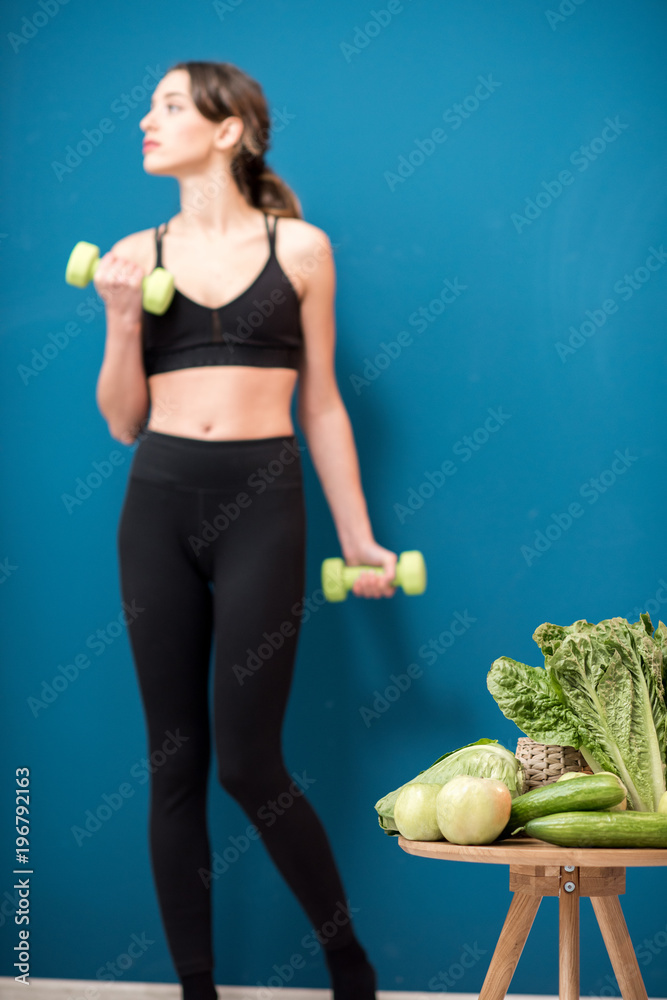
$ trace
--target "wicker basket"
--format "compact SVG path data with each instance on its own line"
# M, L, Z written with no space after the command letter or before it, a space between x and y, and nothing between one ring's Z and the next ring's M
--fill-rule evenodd
M538 743L527 737L518 738L516 753L516 757L524 764L526 776L526 784L525 791L557 780L563 773L573 771L583 771L589 774L593 773L578 749L570 746L551 745Z

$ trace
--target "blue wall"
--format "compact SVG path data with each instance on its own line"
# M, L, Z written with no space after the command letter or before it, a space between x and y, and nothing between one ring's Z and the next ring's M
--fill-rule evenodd
M665 435L667 260L665 62L666 10L659 0L552 3L465 0L368 4L255 0L93 4L13 1L3 4L3 234L3 541L2 824L1 974L13 975L11 791L15 766L32 769L33 976L94 978L138 937L149 943L117 979L175 982L149 870L144 722L125 630L101 647L89 639L120 616L115 534L133 450L112 440L94 398L105 332L101 299L64 284L66 257L79 238L107 247L124 235L156 224L178 211L177 184L142 172L139 125L158 77L177 59L233 61L262 82L276 129L268 161L298 193L307 219L327 232L337 251L338 380L353 424L375 537L391 550L423 549L430 574L425 596L320 607L304 622L284 735L287 768L315 779L307 794L330 834L361 939L379 971L379 989L479 991L509 903L507 867L434 862L406 855L377 825L374 802L448 750L486 735L514 749L520 731L503 717L485 686L487 669L499 654L541 664L531 633L541 623L666 614ZM328 987L324 958L303 945L310 925L259 842L251 841L213 885L218 983ZM629 868L623 905L649 995L667 995L667 871ZM511 986L512 993L557 993L557 902L543 902ZM307 594L316 594L321 558L339 553L335 529L310 457L305 454L309 541ZM590 904L583 901L581 994L619 995ZM222 856L249 824L236 802L212 784L210 814L212 849ZM413 661L424 669L402 696L365 723L361 712ZM120 464L71 514L61 497L116 451ZM105 117L115 126L67 173L54 167ZM458 615L469 621L463 635L431 662L419 651ZM46 706L30 706L83 653L90 661ZM79 844L74 833L107 799L119 806ZM306 961L289 982L275 971L296 953ZM112 796L126 783L131 793L119 804Z

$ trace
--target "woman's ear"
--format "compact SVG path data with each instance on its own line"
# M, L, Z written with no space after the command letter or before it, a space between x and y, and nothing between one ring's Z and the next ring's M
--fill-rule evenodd
M242 139L244 130L244 122L239 116L231 115L218 124L214 140L217 149L221 149L230 150L235 156L240 152Z

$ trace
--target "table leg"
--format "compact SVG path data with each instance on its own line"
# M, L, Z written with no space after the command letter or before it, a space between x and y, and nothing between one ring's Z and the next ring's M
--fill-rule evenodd
M647 1000L647 995L618 896L591 896L591 900L621 993L624 1000Z
M564 872L559 894L559 1000L580 1000L580 954L579 911L579 885L578 870L576 866L571 873Z
M542 898L536 895L529 895L518 891L514 894L479 996L479 1000L501 1000L505 997Z

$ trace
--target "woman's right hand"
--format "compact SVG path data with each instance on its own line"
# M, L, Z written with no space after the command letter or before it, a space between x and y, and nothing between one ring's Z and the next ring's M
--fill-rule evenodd
M107 312L135 322L140 322L142 317L143 280L144 275L141 267L128 259L119 256L110 251L101 257L93 281L94 285L98 293L107 305Z

